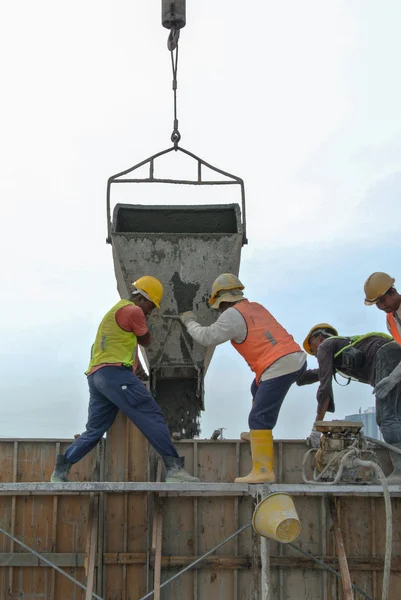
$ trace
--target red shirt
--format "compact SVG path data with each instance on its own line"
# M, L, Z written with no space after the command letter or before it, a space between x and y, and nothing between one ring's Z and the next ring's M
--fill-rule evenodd
M117 325L122 329L134 333L137 338L142 338L139 343L146 345L149 343L150 337L150 333L147 327L145 315L143 311L140 307L133 305L128 305L119 309L116 314L116 319ZM88 376L92 374L102 367L109 366L121 366L122 363L109 363L98 365L93 367L88 374ZM132 369L135 373L138 363L138 352L136 352L136 357Z

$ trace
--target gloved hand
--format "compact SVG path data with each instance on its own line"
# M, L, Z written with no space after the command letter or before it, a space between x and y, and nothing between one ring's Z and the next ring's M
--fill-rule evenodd
M399 364L390 374L379 381L374 387L373 392L378 400L382 400L401 380L401 364Z
M320 441L321 433L317 431L315 426L314 424L310 434L306 440L307 445L312 448L319 448L320 446Z
M185 325L183 326L187 326L190 321L197 321L197 318L195 314L191 311L187 311L182 313L179 315L181 322Z

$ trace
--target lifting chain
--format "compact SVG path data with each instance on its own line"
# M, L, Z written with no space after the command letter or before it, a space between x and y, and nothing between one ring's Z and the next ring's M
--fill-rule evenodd
M175 150L178 150L178 144L181 138L178 128L177 107L177 77L178 55L178 43L180 35L180 29L184 27L186 23L186 0L162 0L162 26L170 30L167 43L168 50L170 50L173 75L173 80L172 85L174 101L174 114L173 131L171 137Z
M177 79L178 57L178 45L176 45L175 49L170 51L173 76L172 87L173 91L174 105L174 112L173 131L171 136L171 140L174 144L174 148L177 150L181 135L178 128L177 105ZM179 36L179 30L178 33Z

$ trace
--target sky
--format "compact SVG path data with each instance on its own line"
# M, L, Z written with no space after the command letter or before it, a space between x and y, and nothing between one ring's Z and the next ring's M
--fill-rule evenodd
M240 275L248 298L263 303L301 344L312 324L326 320L346 335L385 330L384 313L363 304L363 282L375 270L387 271L400 280L401 152L400 3L396 0L379 3L375 0L280 2L225 0L187 0L187 24L180 37L178 108L183 147L245 180L249 245L243 247ZM118 298L110 248L106 243L105 194L108 177L169 146L172 123L171 65L166 43L168 32L160 26L160 0L71 1L67 4L23 1L3 4L1 11L2 92L0 118L2 234L0 238L3 281L0 291L1 360L0 365L0 437L69 438L85 428L88 398L84 372L99 321ZM231 439L247 428L252 373L229 343L217 348L206 378L206 410L203 415L201 437L209 437L216 427L225 427L224 436ZM309 434L316 412L316 386L293 388L285 400L275 432L276 438L303 438ZM370 387L354 383L344 389L335 385L337 419L375 404ZM201 198L190 190L184 196L159 188L144 192L141 203L216 202L216 191ZM185 165L169 162L165 172ZM221 202L239 201L224 193Z

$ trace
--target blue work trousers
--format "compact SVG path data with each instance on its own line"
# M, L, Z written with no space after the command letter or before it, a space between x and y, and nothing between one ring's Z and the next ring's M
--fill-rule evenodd
M66 459L73 464L82 459L98 442L113 423L119 409L123 411L137 427L161 456L169 456L178 457L178 453L171 441L169 431L160 407L145 386L129 368L116 366L105 366L88 376L88 381L90 397L86 430L68 448L65 453Z
M275 427L282 404L291 386L302 374L306 369L306 361L302 368L295 372L260 382L258 387L255 379L251 386L251 392L253 399L253 404L248 421L250 430L271 430Z

